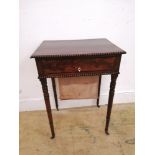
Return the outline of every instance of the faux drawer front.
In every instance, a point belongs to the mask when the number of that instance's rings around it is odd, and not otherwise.
[[[41,74],[47,75],[61,73],[79,73],[96,72],[109,72],[116,71],[119,65],[118,57],[107,57],[103,58],[85,58],[67,59],[57,60],[43,59],[39,61],[38,66],[39,70],[41,70]]]

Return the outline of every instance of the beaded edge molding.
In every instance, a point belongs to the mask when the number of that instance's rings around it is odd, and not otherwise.
[[[109,55],[109,56],[121,54],[126,54],[126,52],[124,51],[117,51],[119,52],[114,52],[108,53],[110,52],[104,53],[92,53],[88,54],[90,53],[86,54],[71,54],[57,55],[39,55],[37,56],[33,55],[29,58],[47,58],[54,57],[52,58],[66,57],[73,57],[88,56],[102,56],[106,55],[104,56]]]
[[[109,74],[110,75],[115,74],[119,74],[119,72],[105,72],[107,73],[103,72],[105,73],[67,73],[69,74],[66,73],[62,74],[64,73],[58,74],[44,75],[39,75],[38,77],[39,79],[44,78],[52,78],[53,77],[57,78],[74,77],[85,76],[89,76],[104,75],[108,75]]]

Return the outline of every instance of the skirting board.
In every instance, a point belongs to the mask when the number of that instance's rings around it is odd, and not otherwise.
[[[30,111],[41,110],[45,110],[45,106],[43,97],[41,98],[35,98],[21,99],[19,103],[19,111]],[[92,106],[96,105],[96,100],[94,99],[81,99],[77,100],[58,100],[59,109],[70,108],[77,107],[88,106]],[[135,101],[135,95],[134,91],[129,91],[131,92],[116,92],[114,98],[114,104],[125,103],[131,103]],[[108,103],[108,94],[100,94],[100,102],[99,100],[100,105],[104,105]],[[55,109],[55,103],[54,98],[50,97],[51,105],[52,109]]]

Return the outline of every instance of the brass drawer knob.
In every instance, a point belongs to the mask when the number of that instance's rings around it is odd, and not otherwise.
[[[81,72],[81,68],[79,66],[78,68],[78,72]]]

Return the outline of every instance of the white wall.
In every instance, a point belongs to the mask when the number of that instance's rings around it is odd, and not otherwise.
[[[66,0],[20,0],[20,49],[19,47],[20,55],[20,68],[19,66],[20,74],[20,110],[31,110],[44,109],[45,107],[43,101],[43,99],[40,82],[37,78],[37,73],[36,66],[34,60],[29,58],[34,51],[43,40],[75,39],[94,38],[107,38],[114,43],[119,46],[123,49],[127,51],[127,55],[123,55],[120,70],[121,74],[119,76],[117,81],[116,92],[114,100],[115,103],[126,103],[134,101],[134,0]],[[101,104],[107,104],[107,97],[109,88],[110,76],[102,76],[101,99]],[[74,101],[61,101],[60,106],[64,108],[69,107],[85,105],[95,105],[96,102],[93,100],[76,100]],[[51,100],[52,108],[55,108],[54,104],[52,88],[51,84],[49,79],[49,92],[51,95]]]

